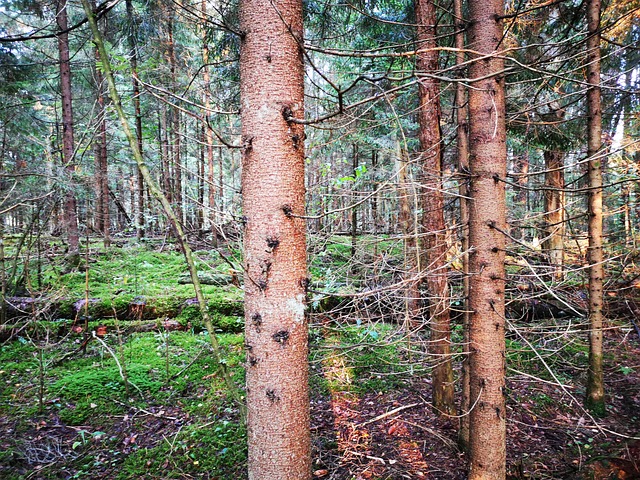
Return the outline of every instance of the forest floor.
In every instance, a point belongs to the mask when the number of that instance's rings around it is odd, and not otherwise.
[[[156,319],[153,330],[132,328],[137,321],[80,317],[52,320],[26,318],[25,326],[0,342],[0,478],[9,480],[44,479],[246,479],[246,432],[216,370],[206,332],[197,327],[198,319],[183,298],[175,316],[181,322],[168,324]],[[407,336],[400,324],[383,321],[385,315],[372,318],[353,308],[346,311],[311,315],[310,347],[313,477],[324,480],[397,479],[466,479],[466,457],[457,447],[458,419],[439,419],[431,409],[429,337]],[[587,336],[575,318],[520,321],[510,327],[507,338],[507,438],[508,474],[510,479],[640,479],[640,339],[631,324],[622,320],[609,323],[605,338],[607,416],[593,419],[582,407],[587,356]],[[92,295],[117,310],[116,294],[134,302],[142,288],[148,302],[171,313],[177,304],[156,300],[163,295],[187,295],[177,281],[183,274],[174,253],[138,252],[134,261],[128,252],[98,256],[92,260]],[[218,336],[228,366],[239,386],[243,383],[244,344],[233,285],[208,287],[208,295],[216,299]],[[81,299],[86,280],[84,271],[57,274],[52,282],[63,283]],[[457,345],[461,339],[461,327],[457,323],[452,331]],[[461,358],[459,350],[453,360],[457,369]]]

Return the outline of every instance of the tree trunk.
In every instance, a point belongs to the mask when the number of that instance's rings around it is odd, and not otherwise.
[[[74,262],[79,253],[79,239],[76,200],[74,190],[75,157],[74,134],[70,61],[69,49],[67,4],[67,0],[58,0],[56,7],[56,16],[58,31],[57,35],[58,43],[60,82],[62,105],[63,145],[62,152],[64,166],[70,183],[67,187],[67,192],[65,196],[65,227],[68,237],[68,245],[70,257]]]
[[[588,0],[587,7],[588,34],[587,47],[587,72],[589,87],[587,91],[587,102],[588,122],[587,126],[588,156],[588,177],[589,183],[588,206],[589,214],[588,231],[589,243],[588,247],[589,259],[589,313],[590,339],[589,362],[585,405],[596,415],[603,416],[605,412],[605,403],[603,369],[603,286],[604,270],[602,241],[603,231],[603,216],[602,207],[603,203],[602,182],[602,123],[600,77],[600,14],[601,4],[600,0]]]
[[[304,128],[290,120],[304,118],[304,67],[302,53],[302,0],[243,0],[240,17],[242,36],[240,63],[243,164],[242,176],[243,214],[246,220],[244,236],[246,345],[247,349],[248,471],[250,480],[302,480],[311,478],[307,327],[305,290],[307,285],[305,222],[299,216],[305,215]]]
[[[422,211],[423,247],[421,251],[424,259],[421,263],[422,269],[428,272],[425,279],[429,298],[429,310],[432,352],[436,357],[436,366],[434,367],[432,387],[434,411],[440,415],[455,415],[453,371],[451,362],[449,298],[447,279],[446,256],[447,251],[446,230],[444,216],[444,200],[441,170],[440,98],[439,82],[427,76],[438,71],[438,55],[436,39],[436,8],[433,0],[415,0],[418,48],[422,49],[417,58],[417,67],[419,79],[419,107],[418,111],[420,150],[421,184],[420,200]]]
[[[470,282],[469,269],[469,211],[467,198],[469,194],[469,155],[468,122],[468,108],[466,98],[466,86],[461,82],[456,83],[455,106],[457,125],[456,133],[458,170],[460,177],[459,183],[461,231],[463,282],[463,349],[464,353],[462,363],[460,405],[461,415],[458,436],[458,442],[462,451],[469,452],[469,417],[468,413],[471,406],[469,388],[469,326],[470,322],[469,309],[469,286]],[[464,31],[466,27],[463,16],[462,5],[462,0],[454,0],[455,34],[456,57],[455,61],[458,66],[463,65],[466,59],[464,51],[465,45]],[[464,76],[463,72],[459,72],[459,76]]]
[[[356,191],[357,175],[359,164],[359,154],[358,145],[354,143],[352,146],[352,160],[353,178],[356,179],[353,183],[353,188],[351,198],[352,203],[351,214],[351,257],[354,257],[356,253],[357,241],[358,208],[357,203],[359,199]]]
[[[422,328],[422,320],[420,316],[420,301],[419,282],[417,275],[420,269],[420,261],[416,239],[416,225],[412,203],[414,195],[410,184],[408,159],[399,138],[396,142],[396,152],[398,177],[398,186],[397,193],[399,201],[398,223],[404,238],[405,292],[405,313],[404,324],[407,334],[413,330]]]
[[[214,136],[209,122],[205,122],[205,137],[206,159],[207,165],[208,203],[209,213],[207,217],[209,221],[213,246],[217,248],[218,230],[216,224],[217,220],[216,209],[216,190],[214,166]],[[209,61],[209,48],[206,29],[203,25],[203,30],[202,34],[203,38],[202,56],[203,66],[204,98],[205,118],[209,118],[209,114],[211,106],[210,76],[208,63]],[[207,7],[206,0],[202,0],[201,6],[203,17],[206,18]]]
[[[548,150],[544,152],[545,166],[545,182],[544,203],[545,209],[544,220],[545,240],[542,246],[543,250],[547,252],[552,270],[552,277],[558,280],[562,280],[563,276],[564,228],[564,177],[563,152],[556,150]]]
[[[505,385],[505,265],[506,200],[505,196],[506,152],[504,77],[502,73],[505,62],[496,55],[503,37],[502,17],[504,4],[499,0],[491,0],[486,2],[470,2],[470,15],[469,44],[474,51],[473,57],[488,56],[472,63],[469,70],[470,79],[484,78],[473,83],[469,91],[470,159],[470,189],[471,203],[469,211],[470,271],[470,400],[475,406],[470,413],[470,480],[504,479],[506,470]]]
[[[139,150],[143,155],[142,117],[140,99],[140,91],[138,81],[138,53],[136,37],[136,32],[137,26],[133,9],[132,0],[126,0],[126,7],[127,15],[131,23],[129,31],[128,39],[130,51],[130,62],[132,77],[133,100],[135,115],[136,137]],[[137,188],[136,223],[136,235],[139,240],[143,238],[145,234],[144,201],[144,181],[142,173],[138,167],[137,172]]]
[[[97,206],[96,217],[98,230],[102,233],[104,246],[107,247],[110,245],[110,226],[109,203],[108,176],[108,163],[107,140],[106,117],[107,117],[104,86],[104,79],[99,63],[100,59],[98,51],[96,47],[95,54],[95,75],[97,98],[98,111],[97,115],[98,121],[98,128],[94,148],[96,175],[96,188]]]

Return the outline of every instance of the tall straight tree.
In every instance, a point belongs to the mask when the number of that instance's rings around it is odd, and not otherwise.
[[[504,2],[500,0],[469,1],[470,25],[468,41],[473,61],[469,69],[469,77],[476,80],[469,89],[470,171],[469,241],[471,250],[469,263],[470,275],[470,347],[470,400],[475,406],[470,411],[470,480],[504,479],[506,470],[505,369],[505,265],[506,199],[505,195],[506,155],[504,64],[498,53],[502,41]]]
[[[63,146],[62,153],[64,166],[71,183],[75,172],[75,163],[74,159],[75,153],[71,77],[68,30],[67,0],[59,0],[56,4],[56,16],[58,31],[57,35],[59,59],[60,85],[62,104]],[[74,189],[69,184],[65,197],[64,222],[68,237],[68,245],[70,257],[76,259],[79,251],[79,242],[78,225]]]
[[[433,0],[415,0],[418,48],[417,65],[419,80],[419,107],[418,111],[420,147],[421,185],[420,199],[422,208],[423,245],[422,252],[425,260],[421,262],[422,268],[427,270],[426,283],[429,296],[429,311],[431,330],[432,351],[438,357],[433,372],[432,390],[433,394],[433,407],[438,414],[455,415],[453,372],[451,360],[449,299],[447,280],[446,255],[447,250],[443,188],[441,176],[440,90],[439,82],[431,74],[437,72],[439,56],[436,41],[436,7]]]
[[[136,136],[139,150],[142,154],[143,150],[142,117],[140,95],[140,90],[138,82],[138,49],[136,35],[137,24],[135,14],[133,8],[132,0],[125,1],[127,15],[131,23],[129,29],[128,40],[130,51],[130,65],[132,76],[132,81],[133,101],[135,113]],[[144,181],[142,173],[138,166],[137,173],[137,186],[136,219],[136,237],[141,240],[144,236],[145,223],[144,212]]]
[[[589,336],[590,342],[588,375],[586,389],[586,406],[597,415],[604,415],[605,411],[603,364],[603,286],[604,270],[602,240],[603,233],[602,192],[602,122],[600,76],[600,24],[601,0],[588,0],[587,5],[588,36],[587,43],[587,78],[589,85],[587,92],[587,102],[588,122],[587,126],[588,158],[588,174],[589,188],[588,201],[589,219],[588,223],[589,283]]]
[[[458,443],[461,449],[467,452],[469,448],[469,415],[466,414],[470,409],[469,392],[469,350],[468,346],[469,328],[469,310],[468,306],[469,284],[469,258],[468,254],[469,246],[468,228],[469,212],[467,199],[468,195],[469,149],[468,132],[468,107],[466,99],[466,88],[463,82],[456,83],[455,106],[457,125],[456,133],[458,170],[461,177],[459,190],[461,233],[463,272],[464,276],[463,285],[465,300],[463,310],[463,341],[464,355],[462,363],[460,403],[461,416],[458,437]],[[455,60],[456,65],[460,67],[465,63],[466,58],[464,50],[465,44],[465,26],[463,15],[462,0],[454,0],[455,36],[454,40],[456,49]],[[462,72],[458,72],[458,76],[464,76]]]
[[[304,127],[295,122],[304,118],[304,82],[302,0],[242,0],[240,17],[242,36],[240,61],[243,162],[242,178],[244,233],[246,346],[247,350],[248,468],[250,480],[302,480],[311,478],[307,341],[308,329],[305,311],[307,278],[305,221],[300,217],[304,215]]]

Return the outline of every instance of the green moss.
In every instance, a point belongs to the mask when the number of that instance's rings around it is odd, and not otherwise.
[[[191,424],[168,442],[160,442],[155,448],[141,449],[127,457],[122,466],[119,474],[116,478],[123,480],[139,477],[149,479],[181,479],[186,477],[203,478],[246,478],[246,433],[244,428],[237,423],[222,419],[207,421],[208,425],[204,428]]]

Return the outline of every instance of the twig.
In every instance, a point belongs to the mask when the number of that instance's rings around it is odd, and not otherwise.
[[[140,394],[143,399],[145,398],[143,393],[138,386],[134,384],[134,383],[127,379],[122,367],[115,353],[101,338],[96,335],[95,331],[92,331],[92,337],[98,341],[109,353],[117,364],[119,371],[121,377],[126,384],[131,384]]]
[[[366,421],[357,425],[359,427],[373,423],[393,415],[399,412],[424,404],[423,402],[414,403],[396,408],[390,411],[380,415],[372,419]]]
[[[114,402],[126,407],[142,412],[148,415],[153,416],[157,418],[162,418],[175,421],[176,420],[180,420],[176,417],[169,416],[165,415],[162,415],[154,413],[142,408],[133,406],[129,404],[119,401],[115,399],[112,399]]]

